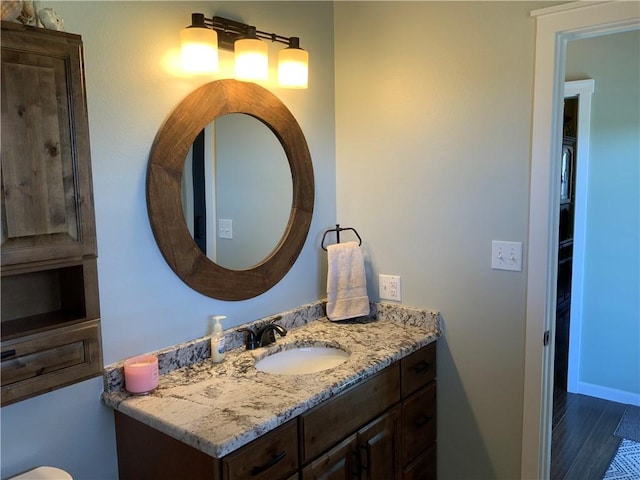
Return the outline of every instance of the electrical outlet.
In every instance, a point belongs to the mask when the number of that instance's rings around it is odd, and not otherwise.
[[[522,271],[522,258],[523,246],[521,242],[492,241],[492,247],[491,268],[494,269],[516,271]]]
[[[380,299],[386,300],[390,300],[401,301],[401,276],[379,274],[379,293]]]

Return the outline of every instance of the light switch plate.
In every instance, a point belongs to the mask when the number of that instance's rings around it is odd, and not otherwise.
[[[231,239],[233,238],[232,223],[232,219],[218,219],[218,238]]]
[[[492,269],[516,271],[522,271],[522,257],[523,247],[522,242],[492,241],[492,250],[491,265]]]

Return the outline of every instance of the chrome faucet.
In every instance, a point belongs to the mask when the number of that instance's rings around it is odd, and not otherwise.
[[[278,324],[274,323],[270,323],[257,333],[257,342],[259,347],[263,347],[275,342],[276,338],[274,332],[276,332],[282,337],[286,336],[287,332],[285,328]]]

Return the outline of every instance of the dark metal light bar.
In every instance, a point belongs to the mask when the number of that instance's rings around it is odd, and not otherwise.
[[[192,13],[192,26],[197,26],[210,28],[216,31],[218,35],[218,47],[234,51],[234,42],[239,39],[244,38],[256,38],[284,44],[295,48],[299,48],[299,37],[287,37],[274,33],[270,33],[258,30],[253,26],[218,16],[207,18],[202,14],[198,13]]]

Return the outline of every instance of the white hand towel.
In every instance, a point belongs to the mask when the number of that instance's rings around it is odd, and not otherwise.
[[[327,246],[328,266],[327,289],[328,302],[327,307],[327,315],[330,320],[335,321],[369,315],[369,301],[366,289],[366,280],[363,256],[357,241],[337,244]]]

